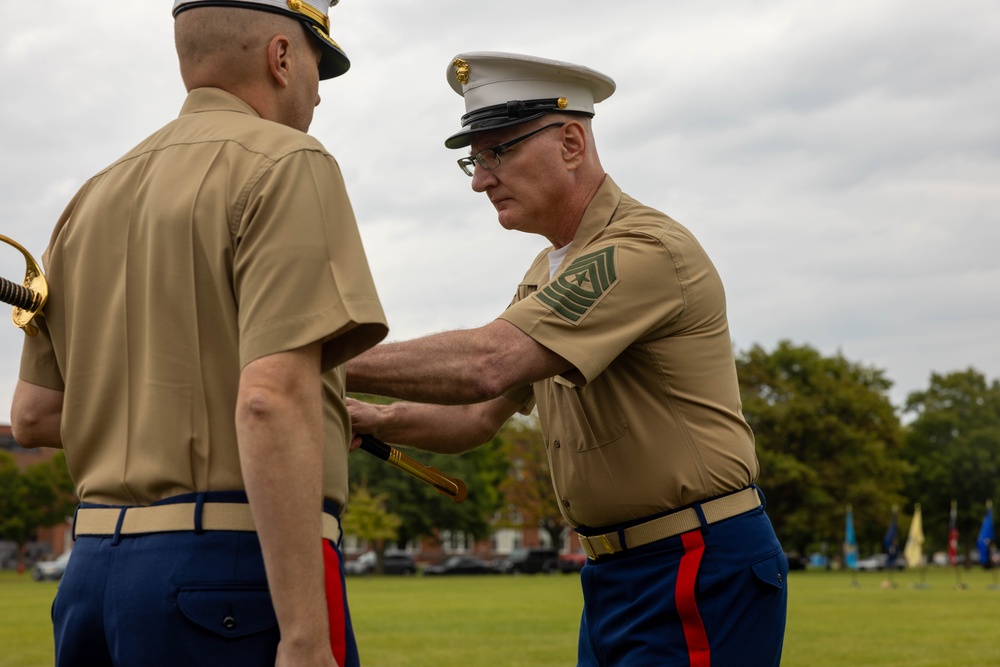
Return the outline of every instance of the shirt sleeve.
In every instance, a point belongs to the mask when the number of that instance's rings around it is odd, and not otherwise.
[[[64,391],[64,383],[48,331],[44,317],[36,316],[31,323],[38,329],[38,333],[34,336],[25,335],[20,362],[19,378],[29,383],[59,391]]]
[[[269,168],[251,191],[238,234],[234,258],[234,287],[239,309],[241,365],[268,354],[289,350],[323,340],[323,370],[341,363],[379,342],[388,331],[338,164],[330,155],[314,150],[302,150],[285,157]]]
[[[571,363],[583,375],[586,382],[592,381],[627,347],[644,338],[660,335],[683,313],[687,296],[672,252],[658,238],[644,234],[634,234],[588,248],[571,262],[560,274],[529,297],[514,303],[500,316]]]

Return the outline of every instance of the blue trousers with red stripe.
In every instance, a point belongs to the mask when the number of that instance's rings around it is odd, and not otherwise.
[[[700,529],[586,563],[581,573],[584,601],[578,650],[578,667],[631,666],[682,667],[779,666],[786,620],[788,563],[765,512],[760,508]]]
[[[139,665],[154,667],[241,665],[273,667],[280,635],[268,588],[261,550],[256,532],[208,531],[199,534],[192,531],[100,537],[86,536],[78,538],[52,607],[57,667],[117,667]],[[323,539],[316,547],[324,551],[326,592],[331,631],[331,649],[340,667],[358,667],[359,660],[346,599],[343,562],[338,545]],[[336,515],[335,507],[328,503],[325,510]],[[193,496],[171,500],[195,500]]]

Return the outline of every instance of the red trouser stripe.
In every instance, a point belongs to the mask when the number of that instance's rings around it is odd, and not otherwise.
[[[346,660],[345,613],[345,601],[339,556],[328,540],[323,539],[323,544],[325,571],[325,585],[330,632],[330,641],[333,654],[338,665],[343,666]]]
[[[675,593],[676,606],[681,619],[688,650],[690,667],[710,667],[711,661],[710,648],[705,630],[697,605],[695,590],[699,567],[704,551],[704,539],[699,529],[681,535],[685,551],[680,563]]]

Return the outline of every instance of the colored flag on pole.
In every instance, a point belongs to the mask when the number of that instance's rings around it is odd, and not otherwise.
[[[953,500],[951,507],[948,540],[948,552],[949,562],[952,567],[958,565],[958,545],[959,535],[957,523],[957,501]]]
[[[988,567],[992,566],[991,557],[991,547],[995,539],[992,511],[992,501],[988,500],[986,504],[986,512],[977,540],[977,545],[979,552],[980,562],[983,566]]]
[[[853,570],[857,569],[858,555],[858,550],[853,519],[852,508],[848,504],[846,514],[846,520],[844,550],[845,566]]]
[[[899,554],[898,543],[898,534],[897,519],[898,507],[893,506],[892,510],[891,521],[883,540],[883,544],[884,550],[887,555],[887,566],[891,567],[897,559]]]
[[[922,527],[922,518],[921,507],[918,502],[914,507],[914,513],[912,519],[906,544],[904,550],[904,554],[908,567],[917,567],[921,565],[923,556],[922,551],[924,540],[924,535]]]

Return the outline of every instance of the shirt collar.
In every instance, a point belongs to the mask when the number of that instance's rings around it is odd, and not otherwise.
[[[181,117],[188,114],[215,111],[229,111],[247,114],[259,117],[258,113],[248,104],[238,97],[219,88],[205,87],[193,89],[189,92],[180,112]]]

